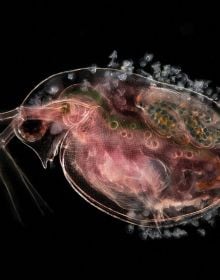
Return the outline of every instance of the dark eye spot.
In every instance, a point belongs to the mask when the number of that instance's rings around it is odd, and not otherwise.
[[[36,120],[32,119],[34,120],[25,120],[21,125],[18,130],[23,139],[27,141],[32,142],[36,141],[42,138],[45,133],[47,129],[47,124],[44,122],[40,120]]]
[[[34,134],[38,133],[41,129],[42,125],[42,121],[40,120],[26,120],[22,125],[22,129],[24,132],[25,133]]]

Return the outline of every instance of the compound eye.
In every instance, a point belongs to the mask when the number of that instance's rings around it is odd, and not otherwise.
[[[41,120],[31,119],[27,119],[19,126],[18,130],[19,134],[22,138],[28,142],[34,142],[39,140],[43,137],[47,130],[48,126],[49,125],[45,122]]]

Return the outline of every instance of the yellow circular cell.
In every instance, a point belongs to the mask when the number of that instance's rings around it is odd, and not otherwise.
[[[135,123],[131,123],[130,128],[132,129],[136,129],[137,125]]]
[[[119,125],[120,124],[116,121],[112,121],[110,124],[111,129],[117,129]]]

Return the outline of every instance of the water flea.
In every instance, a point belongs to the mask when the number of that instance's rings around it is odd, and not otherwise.
[[[212,95],[205,81],[193,81],[177,67],[154,62],[152,54],[146,54],[138,64],[144,67],[151,64],[151,74],[142,69],[136,70],[133,61],[129,59],[119,64],[117,60],[116,50],[110,56],[109,68],[100,68],[95,65],[85,68],[58,73],[46,79],[34,88],[21,104],[13,110],[0,113],[0,123],[6,128],[0,132],[0,178],[7,191],[11,190],[13,173],[17,176],[18,185],[24,185],[41,212],[45,211],[47,205],[31,184],[8,150],[9,142],[16,137],[37,154],[44,168],[54,162],[55,157],[59,155],[59,160],[64,176],[75,191],[89,203],[105,213],[128,224],[128,232],[133,232],[136,224],[142,239],[181,238],[187,234],[186,229],[187,225],[196,227],[196,232],[202,236],[206,233],[200,227],[199,220],[205,220],[211,225],[220,205],[220,133],[219,93],[214,90]],[[19,221],[21,217],[12,192],[8,196]]]

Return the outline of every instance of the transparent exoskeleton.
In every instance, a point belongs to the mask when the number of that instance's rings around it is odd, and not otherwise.
[[[99,68],[92,72],[90,68],[86,68],[61,73],[51,76],[42,82],[29,94],[20,107],[12,111],[0,114],[0,121],[11,121],[8,127],[1,134],[1,150],[6,151],[6,146],[11,139],[15,135],[37,154],[46,169],[48,161],[52,161],[58,153],[65,177],[76,192],[82,196],[85,200],[104,212],[129,223],[147,227],[171,227],[203,215],[210,209],[218,207],[220,203],[220,111],[219,104],[196,92],[162,83],[157,82],[137,74],[128,74],[119,70]],[[29,186],[26,178],[21,172],[20,177]],[[1,180],[5,176],[1,170]]]

